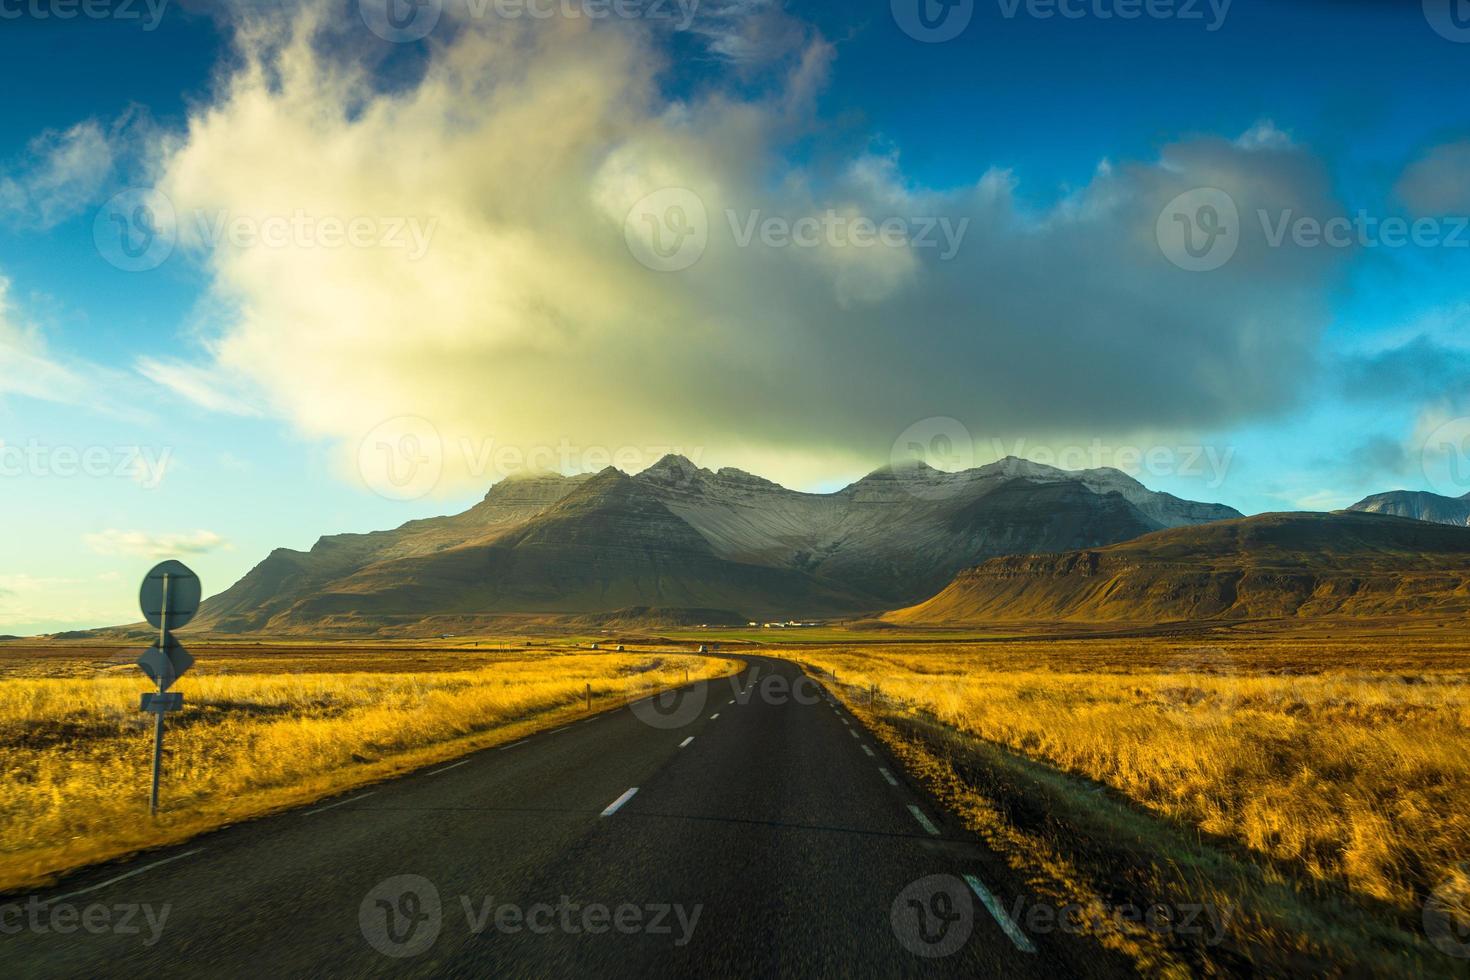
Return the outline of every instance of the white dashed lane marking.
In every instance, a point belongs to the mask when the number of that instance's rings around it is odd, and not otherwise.
[[[613,815],[633,797],[638,792],[638,787],[632,787],[626,791],[601,812],[601,817],[607,817]]]
[[[916,821],[922,826],[924,830],[932,836],[940,836],[940,831],[927,816],[915,805],[909,804],[907,808]]]
[[[1004,910],[996,898],[974,875],[966,874],[964,878],[974,892],[994,918],[998,924],[1019,950],[1026,953],[1036,953],[1036,949],[1029,939]]]
[[[196,848],[189,851],[145,865],[132,871],[116,876],[94,885],[48,900],[44,904],[62,901],[99,890],[112,884],[134,877],[147,871],[182,859],[202,852],[205,848]]]
[[[899,786],[898,782],[891,772],[886,768],[880,768],[879,771],[887,782],[892,786]]]
[[[427,775],[433,776],[467,764],[472,760],[467,759],[443,767],[430,772]]]
[[[369,792],[344,800],[308,811],[304,815],[310,815],[332,809],[355,802],[376,794],[373,792]]]
[[[680,743],[678,747],[681,748],[688,746],[694,739],[694,737],[690,736]]]

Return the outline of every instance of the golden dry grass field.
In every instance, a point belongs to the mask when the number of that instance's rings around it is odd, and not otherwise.
[[[60,871],[193,835],[226,823],[286,808],[534,732],[586,713],[585,694],[591,686],[593,710],[606,710],[655,689],[731,671],[734,662],[652,649],[626,653],[604,652],[540,641],[504,641],[476,647],[295,645],[194,647],[199,664],[173,688],[184,694],[185,710],[169,716],[163,805],[156,821],[147,815],[152,716],[138,712],[139,696],[150,684],[132,662],[138,651],[104,647],[0,645],[0,884],[2,890],[35,884]]]
[[[1236,956],[1274,952],[1283,968],[1296,956],[1353,962],[1345,947],[1356,947],[1361,967],[1383,970],[1419,954],[1418,969],[1451,971],[1468,966],[1423,943],[1425,902],[1461,905],[1470,892],[1470,637],[1429,630],[1415,635],[1230,631],[1202,636],[942,644],[909,643],[803,649],[796,657],[822,673],[855,710],[998,846],[1012,845],[1034,873],[1097,895],[1116,889],[1122,877],[1138,892],[1210,899],[1237,910],[1232,926]],[[1470,927],[1470,907],[1458,907],[1450,926]]]

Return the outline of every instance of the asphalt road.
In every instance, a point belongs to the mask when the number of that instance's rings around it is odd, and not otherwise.
[[[436,768],[198,838],[188,844],[73,876],[48,892],[0,897],[0,963],[15,977],[211,976],[718,977],[1076,977],[1130,975],[1127,964],[1080,935],[1015,923],[1045,921],[1003,862],[943,816],[861,727],[788,662],[750,657],[750,667],[737,678],[699,684]]]

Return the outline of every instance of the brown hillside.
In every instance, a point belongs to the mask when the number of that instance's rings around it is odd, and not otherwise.
[[[1273,514],[1160,531],[1118,545],[1063,554],[1001,557],[962,572],[946,588],[925,602],[886,614],[885,621],[900,624],[964,625],[991,622],[1050,621],[1101,622],[1172,622],[1193,620],[1336,616],[1392,616],[1421,613],[1470,614],[1470,530],[1380,515],[1341,512]]]

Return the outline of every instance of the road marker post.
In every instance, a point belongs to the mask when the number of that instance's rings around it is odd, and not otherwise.
[[[140,605],[147,623],[158,628],[158,640],[137,659],[137,664],[157,686],[157,693],[144,693],[140,700],[140,710],[155,713],[150,802],[150,814],[156,816],[159,801],[165,713],[182,710],[182,693],[168,691],[169,687],[193,665],[194,659],[172,634],[171,630],[187,624],[197,612],[201,596],[201,585],[197,575],[178,561],[170,560],[156,565],[144,578],[139,595]]]
[[[590,681],[586,685],[586,710],[591,713],[592,707],[592,695]]]

